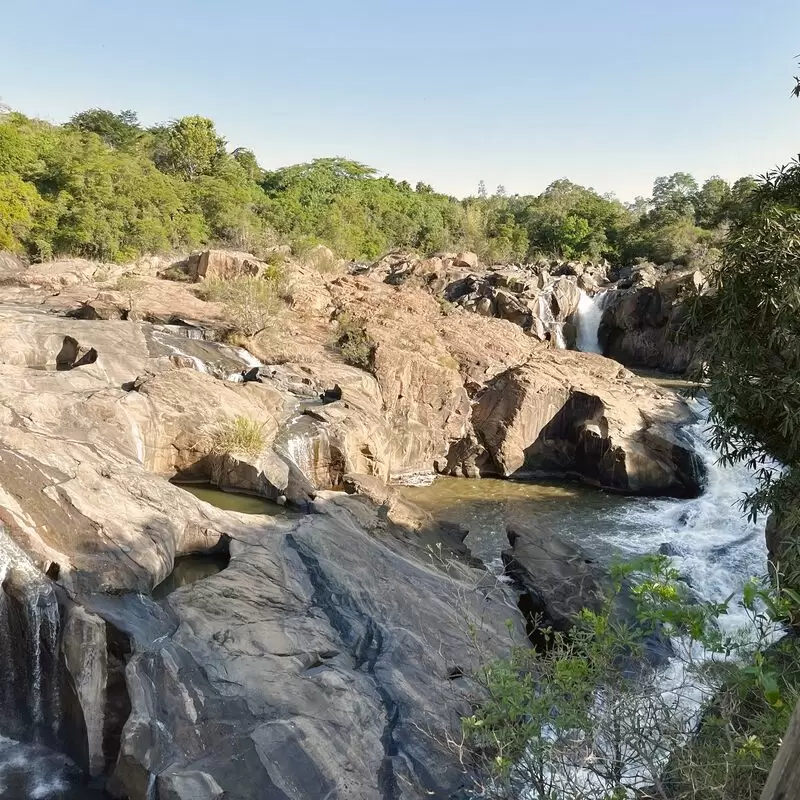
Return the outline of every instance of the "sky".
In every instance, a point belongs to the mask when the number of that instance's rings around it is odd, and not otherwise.
[[[561,176],[627,200],[650,193],[654,177],[684,170],[702,180],[716,173],[728,179],[760,173],[800,152],[800,102],[789,97],[800,51],[800,0],[773,0],[349,0],[1,0],[0,98],[14,109],[58,123],[87,108],[134,109],[147,126],[191,113],[211,117],[229,145],[252,148],[265,169],[336,155],[353,158],[413,184],[420,179],[451,195],[475,194],[479,181],[520,194],[537,193]]]

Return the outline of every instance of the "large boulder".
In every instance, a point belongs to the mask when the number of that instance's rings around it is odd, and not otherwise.
[[[193,254],[187,261],[187,275],[196,282],[205,279],[226,279],[261,275],[268,266],[262,261],[248,253],[224,250],[207,250],[200,253]]]
[[[701,290],[704,285],[703,274],[694,270],[681,270],[658,279],[658,273],[641,271],[635,275],[642,278],[630,289],[613,292],[606,306],[598,333],[598,338],[604,354],[628,366],[655,369],[675,373],[684,372],[691,365],[697,349],[697,342],[681,333],[686,319],[686,308],[683,301],[688,294]]]
[[[614,362],[598,356],[547,350],[538,352],[523,365],[509,369],[490,380],[474,407],[472,424],[485,449],[485,460],[478,465],[484,474],[517,475],[568,475],[614,491],[651,495],[696,496],[703,488],[704,466],[687,439],[681,435],[680,427],[695,420],[691,411],[677,395],[662,393],[644,381],[639,381]]]
[[[561,631],[568,631],[579,613],[585,609],[599,611],[603,602],[605,587],[605,576],[602,569],[584,553],[548,530],[536,530],[518,519],[508,523],[507,531],[510,547],[502,552],[502,557],[506,572],[522,586],[526,594],[522,604],[533,628],[551,628]]]

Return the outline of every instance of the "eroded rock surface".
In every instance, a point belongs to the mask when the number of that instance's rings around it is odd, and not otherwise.
[[[93,771],[120,745],[109,789],[121,798],[217,798],[393,798],[448,797],[468,779],[442,742],[476,694],[468,677],[480,660],[468,631],[475,625],[484,655],[498,656],[525,639],[516,599],[484,570],[471,567],[456,530],[444,530],[384,486],[390,478],[416,472],[513,475],[527,470],[574,476],[621,492],[685,494],[697,491],[696,463],[679,430],[692,419],[684,403],[601,358],[551,349],[510,321],[447,308],[414,280],[387,282],[382,274],[343,275],[290,266],[281,323],[236,344],[216,342],[225,310],[201,300],[189,284],[156,277],[163,264],[138,265],[141,280],[127,314],[68,314],[97,290],[98,266],[48,267],[48,282],[14,276],[0,287],[0,517],[11,537],[56,581],[70,606],[66,653]],[[246,516],[208,506],[167,480],[176,476],[291,502],[315,512],[305,516]],[[176,556],[230,548],[230,565],[217,575],[179,589],[158,605],[144,595],[171,573]],[[237,416],[256,421],[261,439],[255,450],[219,452],[214,427]],[[343,317],[356,321],[372,345],[367,369],[347,364],[334,344]],[[445,269],[475,271],[474,258],[463,254],[439,256],[426,275]],[[105,670],[106,696],[102,730],[97,703]],[[425,549],[438,538],[444,544],[437,561]],[[78,655],[102,647],[93,668]],[[164,296],[177,302],[169,318]],[[327,491],[347,486],[353,496]],[[565,289],[564,308],[575,298]]]

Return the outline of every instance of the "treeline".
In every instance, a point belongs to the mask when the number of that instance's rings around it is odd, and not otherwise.
[[[259,252],[276,244],[290,243],[296,250],[322,242],[347,259],[372,259],[395,247],[427,252],[462,248],[475,251],[487,262],[524,261],[543,255],[573,259],[606,258],[618,264],[643,259],[659,262],[700,260],[718,245],[729,223],[743,213],[755,180],[743,177],[732,186],[717,176],[700,185],[688,174],[679,173],[656,180],[652,196],[627,205],[562,178],[537,196],[507,196],[501,186],[491,197],[481,184],[477,195],[461,200],[435,192],[430,186],[397,181],[355,161],[339,158],[321,159],[272,171],[263,171],[250,149],[229,149],[209,119],[193,115],[147,129],[140,125],[135,112],[94,109],[77,114],[66,125],[56,126],[12,112],[0,114],[0,247],[43,261],[63,254],[123,262],[145,254],[216,244]]]

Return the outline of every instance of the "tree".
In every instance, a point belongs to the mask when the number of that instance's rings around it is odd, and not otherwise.
[[[462,760],[471,760],[488,779],[478,787],[481,796],[491,798],[531,797],[540,800],[621,800],[632,796],[661,800],[750,800],[757,797],[800,690],[796,642],[763,655],[763,649],[778,630],[783,603],[754,581],[746,585],[742,605],[749,621],[743,630],[724,636],[716,625],[727,604],[697,603],[666,558],[655,555],[613,570],[611,589],[597,612],[583,610],[568,633],[539,629],[541,647],[516,649],[508,659],[486,663],[477,677],[485,692],[472,713],[463,719],[463,739],[452,743]],[[647,650],[647,638],[672,639],[675,662],[666,673]]]
[[[18,176],[11,174],[0,174],[0,250],[8,250],[14,252],[23,251],[23,243],[33,227],[35,214],[42,204],[41,199],[33,186],[21,180]]]
[[[746,463],[758,471],[761,487],[746,503],[752,514],[789,505],[800,495],[796,473],[800,464],[800,325],[800,195],[800,161],[768,173],[759,186],[748,195],[748,213],[737,218],[728,236],[719,267],[710,274],[710,292],[698,298],[693,311],[691,329],[704,340],[705,377],[712,406],[711,419],[714,445],[721,451],[723,463]],[[775,459],[786,467],[782,476],[776,475],[769,465]]]
[[[254,153],[247,148],[239,147],[232,152],[232,156],[242,168],[249,179],[254,182],[259,183],[263,178],[263,171],[260,167]]]
[[[97,134],[109,146],[118,149],[129,149],[136,143],[142,133],[136,113],[130,110],[124,110],[117,114],[104,109],[95,108],[73,115],[68,125],[78,130]]]
[[[693,200],[697,225],[703,228],[710,229],[717,227],[726,219],[729,213],[732,194],[731,188],[727,181],[718,176],[713,176],[704,182],[703,186],[695,193]]]
[[[482,180],[480,180],[478,185],[477,194],[479,198],[485,199],[488,195],[485,182]]]
[[[690,174],[683,172],[676,172],[669,176],[656,177],[653,188],[653,203],[655,210],[671,212],[679,216],[691,217],[694,212],[693,199],[698,190],[697,182]]]
[[[225,154],[225,141],[217,135],[214,124],[211,120],[200,116],[187,116],[171,122],[168,126],[152,129],[154,137],[154,161],[160,170],[191,181],[202,175],[212,174]]]

